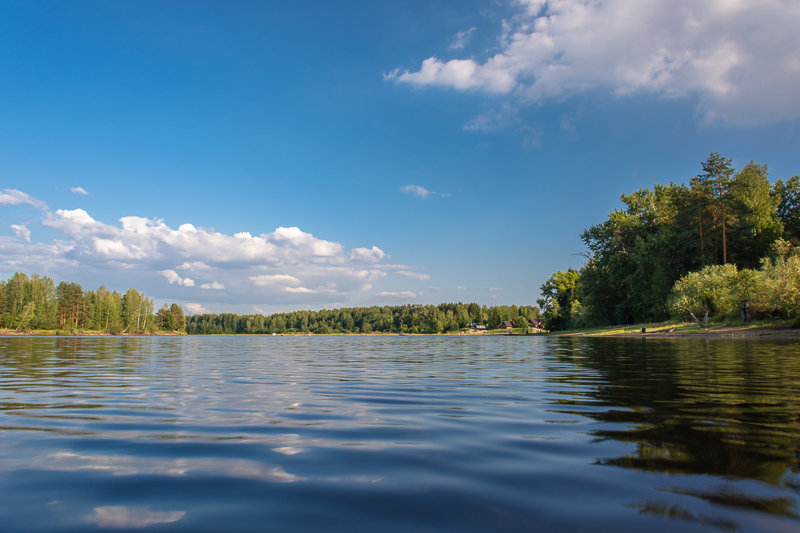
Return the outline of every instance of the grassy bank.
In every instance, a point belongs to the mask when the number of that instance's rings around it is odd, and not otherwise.
[[[546,333],[552,336],[590,336],[594,337],[611,336],[643,336],[666,337],[689,336],[722,337],[775,337],[800,338],[800,329],[794,320],[770,319],[750,322],[746,324],[738,322],[729,322],[711,323],[708,328],[704,328],[693,322],[670,322],[648,323],[562,331]]]
[[[182,336],[187,334],[183,332],[173,332],[161,331],[142,333],[127,333],[113,334],[105,331],[89,330],[36,330],[18,331],[11,329],[0,329],[0,336]]]

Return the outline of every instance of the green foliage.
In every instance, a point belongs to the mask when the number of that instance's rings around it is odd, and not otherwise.
[[[581,270],[574,290],[561,292],[571,294],[568,311],[553,295],[560,292],[554,285],[558,273],[543,286],[540,303],[551,329],[660,321],[675,313],[674,284],[684,276],[709,266],[734,264],[740,273],[748,269],[758,269],[762,258],[771,255],[772,244],[782,236],[795,244],[800,244],[800,178],[795,176],[785,182],[779,180],[770,188],[766,166],[751,161],[736,173],[731,165],[731,160],[713,152],[701,164],[702,172],[690,180],[688,186],[671,183],[620,195],[623,207],[611,212],[605,221],[587,228],[581,236],[588,249],[587,262]],[[705,311],[705,307],[683,302],[682,306]]]
[[[796,245],[800,245],[800,177],[796,175],[787,180],[785,183],[780,179],[773,185],[773,196],[777,198],[778,203],[776,211],[777,217],[782,223],[784,232],[783,237],[791,241]]]
[[[772,317],[795,318],[800,316],[800,248],[795,248],[772,259],[764,259],[759,270],[747,269],[737,270],[735,265],[715,265],[688,274],[677,281],[670,298],[669,305],[673,318],[684,319],[687,312],[696,315],[707,313],[709,317],[718,316],[733,318],[739,315],[740,302],[748,301],[750,314],[757,318]],[[787,249],[780,246],[781,251]]]
[[[541,287],[542,298],[537,301],[542,310],[545,321],[545,328],[551,330],[561,330],[571,327],[572,318],[578,315],[579,302],[578,297],[578,287],[579,273],[571,268],[566,272],[557,271]]]
[[[676,283],[669,301],[669,307],[673,318],[684,319],[687,313],[712,317],[720,311],[728,311],[734,309],[740,301],[738,292],[739,274],[735,264],[709,266],[699,271],[690,273],[680,279]]]
[[[186,331],[190,334],[241,334],[302,333],[306,332],[318,334],[347,333],[426,333],[430,334],[455,332],[473,323],[492,324],[495,320],[498,325],[503,321],[522,316],[532,319],[540,317],[539,309],[534,306],[497,306],[489,308],[473,303],[466,304],[459,302],[434,305],[413,305],[334,309],[317,311],[299,311],[269,315],[201,314],[186,317]]]
[[[85,291],[78,283],[62,281],[57,286],[51,278],[35,275],[29,276],[23,273],[15,273],[10,279],[0,282],[0,327],[19,330],[33,329],[38,330],[49,329],[69,332],[91,330],[116,334],[124,332],[144,333],[153,332],[156,326],[153,314],[153,302],[134,289],[130,289],[124,296],[115,291],[108,291],[103,285],[96,291]],[[182,330],[185,320],[183,310],[176,303],[167,308],[173,318],[170,324],[178,331]]]

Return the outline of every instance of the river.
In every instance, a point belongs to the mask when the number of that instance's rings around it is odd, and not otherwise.
[[[0,337],[0,529],[4,531],[368,531],[372,532],[473,531],[800,531],[800,344],[795,341],[691,339],[419,336],[209,337]]]

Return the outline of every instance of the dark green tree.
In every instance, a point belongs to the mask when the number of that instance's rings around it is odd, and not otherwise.
[[[541,287],[542,298],[538,299],[537,302],[544,315],[546,328],[552,330],[560,330],[568,328],[579,301],[577,297],[579,274],[572,268],[566,272],[558,271],[551,276]]]
[[[715,226],[721,227],[722,261],[722,265],[727,263],[727,215],[730,192],[734,170],[731,166],[731,159],[722,156],[716,152],[712,152],[705,161],[701,163],[703,173],[696,176],[699,183],[704,189],[711,191],[715,202],[714,215]]]
[[[783,225],[783,237],[796,245],[800,245],[800,177],[796,175],[784,182],[780,179],[773,185],[773,195],[778,201],[776,212],[777,217]]]

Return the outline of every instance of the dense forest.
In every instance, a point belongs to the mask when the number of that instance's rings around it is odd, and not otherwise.
[[[32,330],[99,331],[113,334],[128,333],[152,333],[156,331],[183,331],[185,324],[184,310],[177,304],[165,305],[154,314],[153,301],[132,287],[123,294],[108,290],[103,286],[96,290],[85,291],[79,283],[62,281],[57,286],[51,278],[35,275],[29,276],[23,273],[16,273],[6,281],[0,281],[0,328],[22,331]]]
[[[709,316],[731,317],[739,315],[741,302],[747,301],[751,316],[799,317],[800,311],[800,177],[796,176],[769,184],[767,166],[751,162],[737,171],[731,166],[731,160],[712,152],[701,165],[701,172],[685,184],[661,184],[620,196],[624,207],[611,212],[606,220],[585,230],[581,236],[588,249],[587,262],[581,269],[555,272],[541,287],[542,297],[538,301],[549,330],[659,321],[671,318],[684,320],[702,313],[705,325]]]
[[[131,333],[153,333],[157,331],[185,331],[190,334],[353,333],[387,332],[432,333],[457,331],[476,322],[496,329],[503,321],[526,322],[540,317],[536,306],[481,306],[474,304],[409,305],[293,312],[268,315],[206,314],[185,316],[182,307],[176,304],[166,305],[154,313],[153,301],[132,287],[123,294],[104,288],[85,291],[78,283],[61,281],[57,286],[49,277],[17,273],[5,281],[0,281],[0,327],[17,331],[42,330],[55,330],[71,332],[98,331],[112,334]]]
[[[531,320],[539,317],[539,309],[535,306],[480,306],[475,303],[444,303],[437,306],[429,305],[411,305],[358,308],[346,308],[316,311],[299,311],[268,315],[207,314],[188,316],[186,322],[186,331],[190,334],[259,334],[307,332],[320,334],[343,333],[399,332],[410,333],[426,333],[455,332],[474,323],[487,325],[489,329],[497,328],[504,320],[519,322],[520,317]]]

